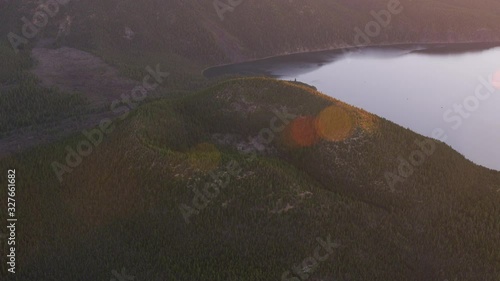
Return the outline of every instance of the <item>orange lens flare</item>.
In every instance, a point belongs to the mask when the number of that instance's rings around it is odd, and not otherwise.
[[[319,138],[315,128],[315,118],[312,116],[303,116],[297,118],[290,123],[288,129],[288,133],[289,143],[293,146],[305,147],[310,146],[317,142]]]
[[[307,147],[313,145],[322,139],[329,141],[342,141],[350,137],[354,131],[356,124],[349,112],[341,107],[337,106],[329,106],[320,112],[317,117],[311,116],[305,116],[299,117],[292,121],[288,126],[285,133],[285,142],[288,146],[295,147]]]
[[[221,159],[221,155],[217,148],[213,144],[207,143],[200,143],[189,151],[188,156],[188,160],[190,164],[193,168],[198,169],[204,172],[208,172],[214,170],[219,166]]]
[[[354,130],[355,125],[349,113],[345,110],[338,106],[330,106],[321,111],[316,120],[315,124],[316,130],[319,136],[324,139],[330,141],[341,141],[349,138]]]

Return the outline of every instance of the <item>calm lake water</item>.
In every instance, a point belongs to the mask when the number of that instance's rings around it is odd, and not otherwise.
[[[405,45],[320,52],[277,57],[251,62],[207,69],[204,74],[209,77],[227,74],[260,75],[264,74],[286,80],[297,80],[314,86],[323,93],[378,115],[428,137],[433,137],[433,132],[441,130],[447,137],[444,141],[473,162],[500,171],[500,44],[463,44],[433,45]]]

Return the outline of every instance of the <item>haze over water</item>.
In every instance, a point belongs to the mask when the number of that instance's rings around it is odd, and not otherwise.
[[[500,47],[483,50],[452,52],[453,48],[401,47],[368,48],[348,53],[326,52],[291,56],[287,62],[286,57],[268,59],[250,64],[244,64],[245,71],[257,72],[262,71],[285,80],[296,80],[315,86],[321,92],[378,115],[431,138],[434,130],[441,129],[447,137],[444,141],[473,162],[500,171]],[[412,151],[414,147],[409,147],[408,152]]]

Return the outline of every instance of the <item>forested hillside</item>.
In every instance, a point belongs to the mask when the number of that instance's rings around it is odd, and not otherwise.
[[[20,172],[18,200],[23,203],[19,216],[23,218],[23,226],[18,231],[20,247],[18,280],[31,280],[44,276],[53,280],[99,280],[110,278],[110,270],[124,268],[140,280],[282,280],[282,274],[313,253],[317,238],[328,239],[333,245],[328,258],[310,270],[311,280],[496,280],[500,273],[498,208],[500,174],[474,165],[446,145],[436,142],[424,165],[415,168],[414,174],[393,186],[388,184],[385,174],[398,168],[397,158],[419,148],[415,141],[426,141],[423,137],[368,113],[322,95],[304,86],[267,79],[243,79],[226,82],[176,101],[159,101],[143,106],[131,116],[115,125],[110,135],[81,160],[81,164],[62,173],[60,183],[54,170],[54,161],[67,165],[65,147],[77,148],[83,139],[79,136],[3,160],[0,168],[14,167]],[[307,121],[317,119],[316,125]]]
[[[383,28],[363,44],[500,41],[500,2],[493,0],[307,0],[272,1],[118,0],[73,0],[59,6],[50,18],[29,37],[13,43],[12,34],[23,36],[23,26],[49,2],[25,0],[0,0],[0,146],[0,183],[5,183],[7,169],[17,170],[17,275],[6,274],[7,263],[0,265],[0,280],[117,280],[116,272],[126,272],[136,280],[207,280],[412,281],[499,281],[500,272],[500,173],[473,164],[444,143],[424,137],[360,109],[328,97],[305,84],[265,78],[244,78],[224,77],[211,80],[202,76],[202,70],[209,66],[290,53],[356,45],[357,28],[366,32],[367,24],[377,21],[371,11],[397,10]],[[154,68],[158,87],[137,99],[129,97],[134,86],[151,77]],[[0,193],[0,205],[7,206],[6,192]],[[322,258],[311,259],[320,245]],[[2,255],[7,247],[2,231]],[[0,221],[7,221],[6,213],[1,211]]]

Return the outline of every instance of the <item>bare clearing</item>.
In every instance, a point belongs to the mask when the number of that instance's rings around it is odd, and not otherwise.
[[[72,48],[64,47],[57,49],[53,49],[42,47],[32,49],[32,57],[37,61],[35,67],[32,71],[40,80],[44,87],[56,87],[70,94],[78,92],[88,98],[91,108],[105,108],[105,110],[76,118],[69,118],[41,126],[37,128],[21,128],[0,139],[0,159],[14,153],[18,153],[32,147],[52,142],[67,136],[98,125],[102,119],[115,117],[108,107],[113,100],[121,99],[120,95],[130,92],[139,82],[119,76],[118,71],[99,58],[89,53]]]
[[[33,72],[41,81],[45,87],[57,87],[64,91],[71,92],[79,92],[86,96],[92,104],[97,105],[107,104],[112,101],[119,98],[121,94],[128,93],[139,83],[136,81],[119,76],[118,71],[104,62],[103,60],[89,53],[69,47],[63,47],[58,49],[36,48],[32,49],[32,57],[38,62]]]

